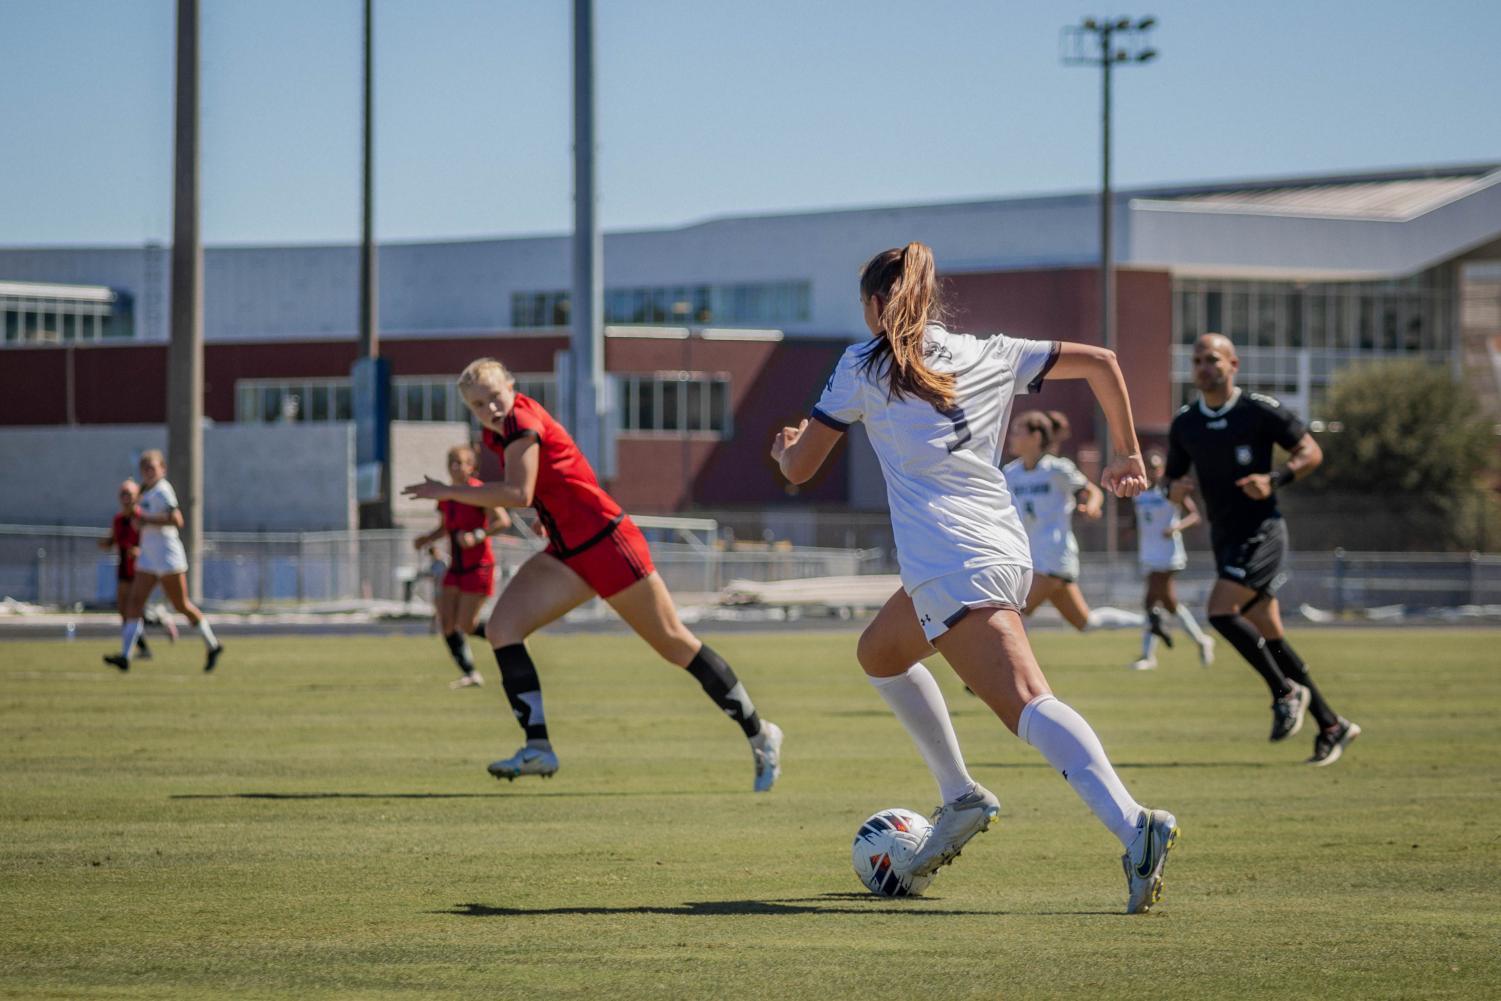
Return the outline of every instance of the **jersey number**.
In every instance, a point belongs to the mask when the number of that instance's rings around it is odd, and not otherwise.
[[[949,408],[939,410],[940,414],[951,421],[956,438],[946,443],[947,452],[952,454],[965,446],[972,438],[965,413],[957,404]]]

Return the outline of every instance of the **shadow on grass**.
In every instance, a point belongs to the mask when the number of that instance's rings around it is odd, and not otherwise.
[[[1188,761],[1186,762],[1115,762],[1114,766],[1119,769],[1202,769],[1235,768],[1261,769],[1287,766],[1272,762],[1210,761],[1204,762]],[[1027,762],[997,762],[971,761],[966,764],[971,768],[1016,769],[1041,769],[1052,770],[1052,766],[1045,761]]]
[[[506,798],[511,794],[505,786],[499,790],[485,793],[472,792],[458,793],[399,792],[387,793],[348,792],[247,792],[212,794],[173,794],[168,797],[172,800],[260,800],[283,801],[316,800],[413,800],[491,798]],[[687,790],[638,791],[603,790],[554,792],[530,790],[523,794],[526,798],[619,797],[660,797],[710,795],[706,793]]]
[[[538,908],[496,906],[478,903],[459,904],[452,908],[428,913],[481,918],[499,917],[653,915],[696,917],[734,916],[767,916],[821,914],[931,916],[935,917],[976,916],[996,917],[1015,916],[1018,912],[1002,910],[964,910],[927,908],[917,897],[894,900],[861,893],[825,893],[817,897],[762,900],[738,900],[687,902],[671,906],[624,906],[620,907],[586,906]],[[1075,911],[1038,913],[1037,916],[1083,916],[1106,915],[1115,916],[1116,912]],[[837,906],[840,902],[859,903],[866,906]]]

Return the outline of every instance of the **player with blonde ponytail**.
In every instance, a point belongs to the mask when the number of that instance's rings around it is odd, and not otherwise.
[[[920,661],[937,650],[1011,731],[1039,750],[1123,846],[1129,913],[1145,912],[1160,898],[1163,867],[1179,828],[1171,812],[1144,808],[1127,792],[1090,725],[1053,694],[1031,650],[1021,618],[1032,576],[1028,540],[996,461],[1015,395],[1038,390],[1046,377],[1087,380],[1109,420],[1116,456],[1102,476],[1102,486],[1122,497],[1138,495],[1147,485],[1125,385],[1112,351],[1079,344],[957,334],[943,327],[932,250],[916,242],[875,255],[861,271],[860,296],[871,339],[846,349],[809,420],[780,431],[771,448],[785,478],[799,484],[814,475],[851,424],[862,419],[885,476],[902,582],[859,639],[856,659],[908,732],[938,784],[941,800],[931,831],[912,860],[911,873],[923,876],[950,862],[974,835],[986,829],[999,814],[999,800],[969,776],[939,686]]]

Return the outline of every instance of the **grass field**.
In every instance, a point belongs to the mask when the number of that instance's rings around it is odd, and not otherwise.
[[[937,795],[914,750],[852,661],[855,633],[740,633],[708,638],[739,670],[764,715],[785,727],[784,778],[771,795],[751,795],[752,762],[741,738],[688,678],[657,662],[634,636],[544,636],[533,641],[563,768],[554,780],[495,783],[483,767],[521,742],[488,659],[486,688],[450,693],[451,668],[438,638],[234,638],[218,676],[200,675],[201,645],[184,641],[122,677],[99,664],[105,643],[0,643],[0,923],[0,997],[564,998],[1111,997],[1497,997],[1501,957],[1501,632],[1321,630],[1294,637],[1337,707],[1366,729],[1345,760],[1328,770],[1303,767],[1312,732],[1272,747],[1264,688],[1231,654],[1206,671],[1180,650],[1152,674],[1123,672],[1136,636],[1039,633],[1035,643],[1056,691],[1090,719],[1138,799],[1174,810],[1183,828],[1157,914],[1126,918],[1118,847],[1050,769],[939,670],[972,771],[1002,798],[1002,819],[918,900],[884,901],[863,893],[848,864],[857,822],[886,805],[931,811]]]

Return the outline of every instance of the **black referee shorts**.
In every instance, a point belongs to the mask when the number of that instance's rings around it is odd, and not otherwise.
[[[1285,582],[1287,575],[1284,568],[1288,547],[1288,537],[1284,520],[1279,516],[1264,520],[1251,534],[1222,537],[1216,534],[1213,539],[1218,577],[1262,594],[1271,595]]]

